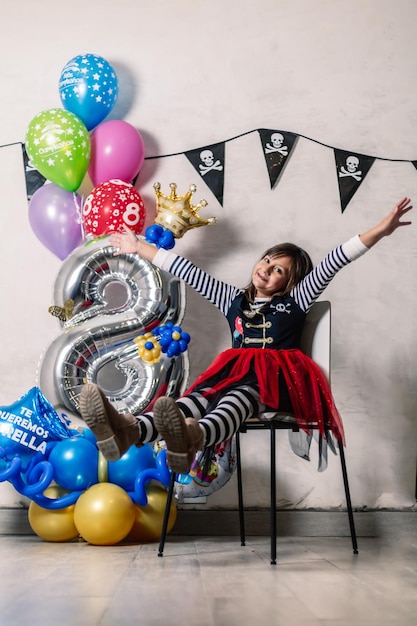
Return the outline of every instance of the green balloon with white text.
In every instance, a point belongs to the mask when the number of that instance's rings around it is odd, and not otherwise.
[[[90,137],[87,128],[79,118],[71,112],[56,108],[43,111],[37,114],[28,125],[25,142],[26,150],[31,163],[43,176],[60,187],[68,191],[74,191],[79,188],[87,171],[90,159],[91,147]]]

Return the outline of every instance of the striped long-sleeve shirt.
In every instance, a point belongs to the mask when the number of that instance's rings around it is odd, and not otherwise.
[[[358,235],[343,244],[335,248],[301,281],[288,294],[263,301],[256,302],[252,305],[248,303],[243,289],[237,287],[215,278],[188,260],[171,252],[159,249],[153,261],[156,265],[180,278],[219,309],[227,318],[233,338],[233,347],[266,348],[298,348],[306,314],[339,270],[369,250],[361,241]]]

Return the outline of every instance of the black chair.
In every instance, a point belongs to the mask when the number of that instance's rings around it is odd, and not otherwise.
[[[252,430],[266,430],[270,432],[270,508],[271,564],[276,564],[276,537],[277,533],[276,522],[276,430],[290,430],[295,432],[299,430],[292,415],[275,414],[262,414],[255,418],[247,420],[236,434],[236,447],[239,518],[241,545],[244,546],[246,542],[244,514],[240,435]],[[302,350],[314,360],[321,368],[330,381],[330,362],[331,318],[330,303],[326,301],[314,303],[306,318],[302,339]],[[358,548],[343,444],[338,442],[338,447],[341,465],[352,544],[354,553],[358,554]],[[167,501],[159,547],[158,556],[162,557],[165,543],[169,515],[176,479],[176,474],[172,473],[168,493]]]

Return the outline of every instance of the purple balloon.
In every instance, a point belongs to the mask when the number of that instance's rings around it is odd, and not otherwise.
[[[80,219],[81,211],[81,198],[75,193],[64,189],[52,183],[47,183],[34,193],[29,203],[29,220],[32,230],[40,241],[62,261],[76,248],[83,242],[83,233]]]

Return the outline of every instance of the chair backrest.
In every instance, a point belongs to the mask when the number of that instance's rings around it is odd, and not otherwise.
[[[301,339],[301,347],[302,351],[313,359],[320,367],[328,380],[330,380],[331,320],[331,307],[329,301],[319,301],[314,304],[307,315]]]

